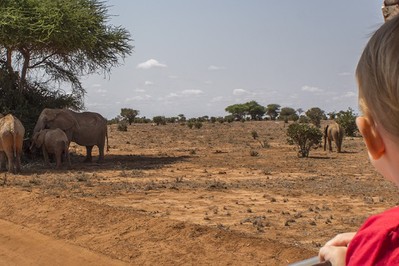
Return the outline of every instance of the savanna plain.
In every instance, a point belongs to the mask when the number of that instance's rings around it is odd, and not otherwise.
[[[41,157],[33,160],[24,157],[23,172],[17,175],[0,173],[0,265],[285,265],[317,255],[320,246],[338,233],[356,230],[366,217],[397,205],[399,201],[397,189],[376,172],[370,163],[361,137],[344,137],[343,153],[324,151],[322,147],[312,149],[308,158],[299,158],[297,147],[287,143],[287,125],[282,122],[260,121],[258,122],[204,123],[202,128],[194,130],[179,124],[156,126],[149,124],[132,124],[127,131],[118,131],[116,125],[108,126],[109,148],[103,163],[83,163],[85,149],[72,143],[70,147],[72,167],[57,170],[44,166]],[[256,140],[252,135],[253,130],[259,134]]]

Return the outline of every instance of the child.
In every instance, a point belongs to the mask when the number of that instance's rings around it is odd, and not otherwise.
[[[384,177],[399,186],[399,16],[394,16],[380,27],[371,38],[365,48],[357,66],[356,73],[359,90],[359,105],[362,115],[355,120],[366,145],[371,163]],[[329,261],[333,265],[399,265],[399,206],[377,215],[368,218],[356,233],[347,233],[338,235],[327,243],[320,249],[319,256],[321,261]]]

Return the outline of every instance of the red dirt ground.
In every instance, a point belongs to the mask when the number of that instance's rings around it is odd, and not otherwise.
[[[239,265],[284,265],[316,255],[321,245],[338,233],[356,230],[366,217],[397,205],[399,199],[396,187],[382,178],[370,164],[361,137],[344,139],[343,153],[325,152],[320,148],[310,151],[310,158],[298,158],[296,147],[287,144],[286,127],[282,122],[263,121],[225,124],[205,123],[200,130],[177,124],[162,126],[139,124],[129,126],[127,132],[116,131],[116,124],[109,127],[109,144],[111,148],[102,164],[83,164],[83,147],[72,145],[72,169],[55,170],[46,168],[41,160],[25,163],[21,175],[0,174],[0,265]],[[259,134],[258,141],[252,138],[252,130]],[[260,141],[269,143],[270,148],[262,148]]]

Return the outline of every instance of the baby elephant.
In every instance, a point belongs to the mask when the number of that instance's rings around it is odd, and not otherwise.
[[[69,167],[71,166],[69,154],[69,142],[65,132],[58,128],[56,129],[44,129],[34,134],[32,138],[32,142],[31,149],[36,145],[37,148],[42,148],[44,159],[47,166],[49,166],[49,159],[48,154],[50,153],[55,155],[56,161],[56,169],[60,168],[62,160],[62,154],[64,153],[66,159]]]

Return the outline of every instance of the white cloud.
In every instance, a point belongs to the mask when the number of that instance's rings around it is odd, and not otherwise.
[[[179,77],[175,75],[169,75],[168,77],[171,79],[176,79]]]
[[[138,101],[149,100],[147,99],[153,98],[149,95],[144,95],[140,96],[136,96],[129,98],[126,99],[125,102]]]
[[[323,90],[319,88],[310,86],[306,86],[306,85],[301,88],[302,91],[313,92],[322,92]]]
[[[161,67],[163,68],[168,66],[165,64],[163,64],[154,59],[150,59],[145,62],[141,63],[137,65],[137,68],[142,69],[148,69],[156,67]]]
[[[155,84],[151,81],[145,81],[144,85],[149,86],[153,85]]]
[[[165,98],[175,98],[180,96],[176,93],[172,93],[168,94]]]
[[[101,88],[95,91],[98,93],[99,93],[103,94],[107,92],[107,90],[105,89],[101,89]]]
[[[198,95],[203,93],[203,91],[199,90],[192,89],[190,90],[183,90],[181,93],[184,95]]]
[[[346,98],[355,97],[357,96],[357,94],[351,91],[347,92],[342,96]]]
[[[222,70],[226,68],[222,66],[218,66],[212,65],[208,67],[208,70],[213,71]]]
[[[213,98],[209,101],[212,102],[219,102],[223,101],[224,97],[222,96],[218,96]]]
[[[140,92],[141,93],[146,92],[146,90],[138,88],[135,89],[136,92]]]
[[[237,96],[239,95],[250,94],[250,92],[243,89],[234,89],[233,91],[233,95],[237,95]]]
[[[349,72],[342,72],[337,75],[342,76],[350,76],[353,74]]]

